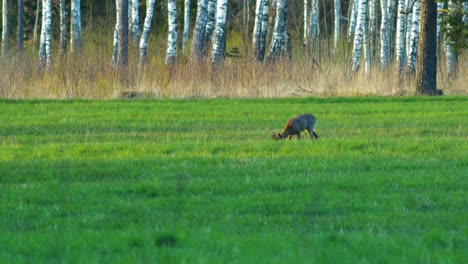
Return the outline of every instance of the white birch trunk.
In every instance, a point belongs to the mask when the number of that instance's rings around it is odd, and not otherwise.
[[[130,24],[130,35],[135,46],[137,46],[140,38],[140,29],[139,10],[139,0],[130,0],[131,2],[131,8],[130,13],[131,11]]]
[[[466,25],[468,25],[468,1],[464,1],[462,4],[463,6],[464,14],[462,18],[463,23]]]
[[[288,37],[286,29],[287,25],[286,17],[287,15],[287,0],[276,0],[276,14],[273,31],[272,35],[272,39],[270,45],[268,60],[273,61],[277,59],[283,55],[288,55],[282,53],[287,49],[288,41]]]
[[[8,47],[8,19],[7,15],[8,11],[8,2],[7,0],[3,0],[2,17],[2,57],[4,58],[6,55]]]
[[[216,65],[220,64],[224,61],[225,45],[226,41],[225,30],[226,19],[227,9],[228,0],[217,0],[217,6],[215,27],[212,44],[213,42],[211,59],[212,65]]]
[[[190,0],[185,0],[184,3],[184,19],[183,38],[183,50],[184,54],[186,52],[188,47],[187,46],[189,37],[190,25]]]
[[[166,55],[165,62],[166,64],[171,66],[174,64],[176,56],[177,42],[177,17],[176,0],[168,0],[168,35]]]
[[[437,15],[437,21],[436,32],[437,36],[436,36],[439,43],[440,37],[440,33],[442,17],[445,15],[441,12],[438,12]],[[443,9],[444,5],[444,2],[437,2],[437,10],[439,10]]]
[[[359,68],[360,64],[361,51],[364,32],[364,28],[366,25],[366,18],[367,0],[359,0],[358,12],[357,17],[355,32],[353,43],[352,62],[351,60],[352,65],[351,66],[352,72],[356,72]]]
[[[391,27],[392,27],[390,19],[388,4],[388,0],[380,0],[381,8],[381,17],[380,40],[380,44],[381,48],[380,53],[380,65],[381,69],[386,69],[390,63],[390,50],[391,48],[390,43]]]
[[[358,10],[359,0],[352,0],[352,3],[351,1],[349,6],[350,12],[349,19],[348,38],[348,42],[350,43],[354,38],[355,33],[356,21]]]
[[[118,36],[118,42],[117,63],[117,67],[121,70],[127,69],[128,63],[128,44],[129,22],[128,18],[129,0],[119,0],[118,3],[119,7],[118,9],[119,11],[117,20],[119,21]]]
[[[21,54],[23,52],[24,46],[24,4],[23,0],[18,0],[18,21],[17,48],[19,54]]]
[[[310,32],[312,40],[315,40],[318,36],[320,32],[318,21],[319,21],[319,0],[312,0],[311,20],[311,32]]]
[[[147,50],[149,35],[150,28],[152,19],[154,12],[154,10],[155,0],[149,0],[148,3],[146,14],[144,22],[143,30],[140,41],[140,46],[139,44],[140,50],[140,65],[142,65],[146,64]]]
[[[67,27],[66,20],[67,22],[66,1],[67,0],[60,0],[60,54],[63,55],[67,52],[67,44],[68,40]]]
[[[193,36],[192,43],[192,55],[193,59],[200,63],[204,60],[205,56],[205,44],[204,39],[206,26],[207,14],[207,6],[208,0],[198,0],[197,9],[196,21],[195,23]]]
[[[374,61],[376,52],[377,32],[376,5],[376,0],[368,0],[368,10],[369,18],[368,25],[369,25],[368,29],[365,34],[366,35],[369,42],[369,48],[367,56],[366,54],[366,59],[368,58],[369,63],[369,67],[374,64]]]
[[[396,56],[398,73],[401,74],[404,72],[404,68],[406,60],[405,38],[406,32],[406,15],[402,12],[406,11],[405,0],[398,0],[398,6],[397,11],[398,9],[397,17],[396,44],[395,48],[396,52]]]
[[[408,48],[408,52],[407,67],[409,73],[414,74],[416,69],[416,65],[417,53],[419,39],[420,23],[420,1],[416,1],[414,4],[413,9],[412,21],[410,39],[410,43]]]
[[[452,40],[446,36],[444,36],[444,47],[446,58],[446,62],[447,76],[451,79],[454,75],[455,77],[457,69],[458,61],[458,56],[455,52],[453,47],[453,43],[454,44]],[[448,3],[449,17],[451,11],[453,12],[456,8],[455,4],[453,0],[449,0]],[[450,31],[451,26],[452,25],[448,24],[446,26],[448,31]]]
[[[72,0],[71,3],[71,11],[72,15],[71,20],[71,28],[70,32],[71,36],[70,45],[71,52],[78,52],[81,48],[81,19],[80,4],[80,0]]]
[[[205,42],[205,46],[208,47],[209,43],[210,43],[215,25],[216,16],[217,8],[217,0],[208,0],[207,12],[207,16],[205,32],[204,40]]]
[[[116,0],[116,21],[113,38],[113,48],[112,65],[117,66],[118,47],[118,38],[119,20],[119,14],[120,10],[119,9],[120,5],[119,4],[119,0]]]
[[[52,62],[51,59],[51,0],[43,0],[42,12],[43,16],[42,15],[41,33],[40,40],[39,57],[40,65],[50,67]]]
[[[304,43],[308,43],[310,31],[310,15],[309,4],[309,0],[303,0],[303,37]]]
[[[369,28],[365,26],[364,29],[363,38],[364,50],[365,64],[364,71],[366,75],[369,75],[371,71],[372,59],[370,48]],[[373,0],[369,0],[369,4],[371,1]]]
[[[268,11],[269,7],[268,4],[268,0],[257,0],[256,4],[255,19],[253,35],[253,52],[254,60],[263,61],[265,53],[266,41],[266,37],[268,22]]]
[[[340,38],[341,24],[341,1],[339,0],[334,0],[334,48],[337,49]]]
[[[411,33],[412,26],[413,12],[414,8],[410,9],[413,5],[413,1],[415,0],[405,0],[406,12],[405,17],[406,15],[406,38],[405,42],[406,56],[406,61],[407,59],[408,61],[409,47],[410,47]],[[407,65],[407,61],[406,62]]]

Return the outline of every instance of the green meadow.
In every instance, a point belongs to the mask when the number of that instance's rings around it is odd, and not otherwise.
[[[468,96],[453,97],[378,97],[267,99],[187,99],[83,101],[0,100],[0,263],[466,263],[468,256]],[[317,118],[318,140],[310,140],[304,131],[302,140],[273,141],[271,134],[282,129],[287,119],[302,113],[313,113]]]

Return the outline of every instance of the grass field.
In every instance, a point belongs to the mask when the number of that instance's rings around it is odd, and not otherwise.
[[[362,97],[354,98],[253,99],[97,101],[0,101],[0,263],[464,263],[468,260],[468,97],[399,97],[383,98]],[[273,141],[270,136],[273,131],[279,132],[288,118],[307,111],[317,116],[319,140]]]

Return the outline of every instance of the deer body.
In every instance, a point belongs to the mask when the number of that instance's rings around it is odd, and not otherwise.
[[[294,135],[298,135],[297,136],[300,141],[302,131],[307,130],[309,134],[311,139],[318,139],[318,135],[316,134],[314,130],[316,123],[316,119],[313,115],[309,114],[302,114],[287,121],[284,128],[282,132],[277,134],[273,133],[272,136],[275,140],[284,139],[287,137],[291,140]]]

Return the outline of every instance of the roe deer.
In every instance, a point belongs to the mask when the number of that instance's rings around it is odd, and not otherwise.
[[[273,133],[272,135],[273,139],[277,140],[284,139],[287,137],[291,140],[294,135],[297,135],[300,141],[301,135],[301,131],[307,130],[309,134],[311,139],[318,139],[318,135],[316,134],[314,130],[316,123],[316,119],[313,115],[309,114],[302,114],[287,121],[284,128],[282,132],[277,134]]]

